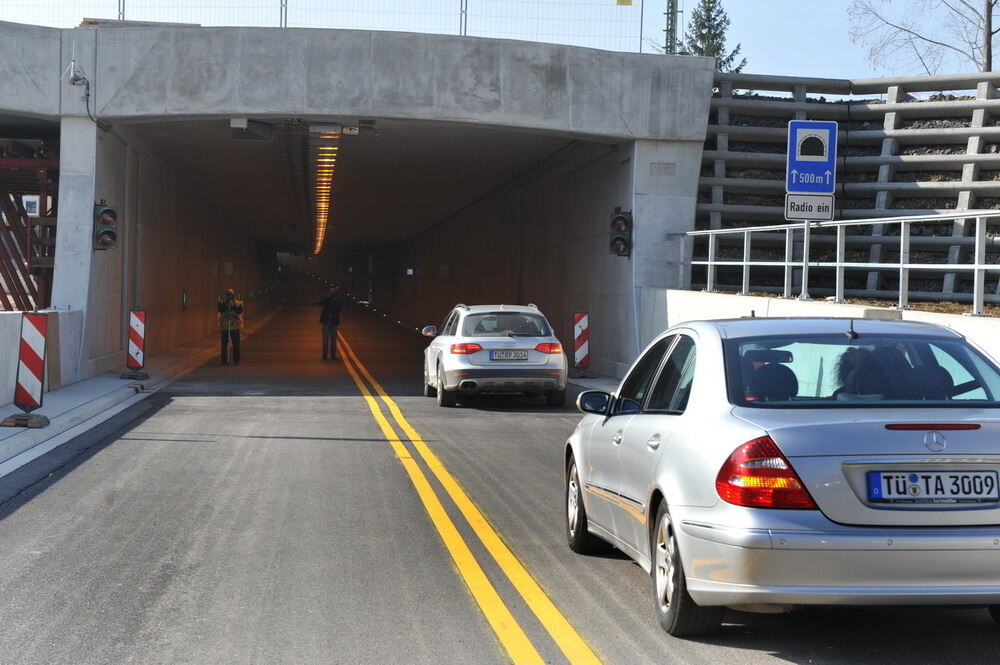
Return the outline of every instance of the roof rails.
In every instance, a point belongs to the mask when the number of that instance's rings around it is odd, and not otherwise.
[[[467,305],[463,303],[458,303],[460,304],[456,304],[455,308],[458,309],[469,309],[468,305]]]
[[[538,310],[539,309],[537,305],[533,303],[528,303],[528,307]]]

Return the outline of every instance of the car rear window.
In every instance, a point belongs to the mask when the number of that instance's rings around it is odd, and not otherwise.
[[[544,317],[538,314],[513,312],[491,312],[493,313],[471,314],[467,315],[462,325],[462,335],[467,337],[484,336],[550,336],[551,332],[547,322]]]
[[[736,405],[765,408],[834,408],[838,407],[935,406],[1000,407],[1000,369],[965,341],[951,338],[912,335],[892,336],[863,334],[852,339],[842,333],[826,335],[790,335],[735,339],[724,341],[728,389],[731,402]]]

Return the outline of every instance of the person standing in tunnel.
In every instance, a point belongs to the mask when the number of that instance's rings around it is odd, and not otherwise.
[[[229,288],[224,297],[218,304],[218,319],[221,342],[221,365],[227,365],[230,342],[232,346],[232,364],[240,364],[240,337],[244,319],[244,304],[242,300],[238,299],[235,291]]]
[[[331,287],[327,296],[317,303],[322,307],[320,318],[322,326],[322,360],[328,359],[337,360],[336,347],[337,332],[340,321],[341,304],[336,292],[337,287]]]

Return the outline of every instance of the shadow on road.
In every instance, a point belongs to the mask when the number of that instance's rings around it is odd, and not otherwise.
[[[810,664],[855,665],[866,663],[930,664],[959,663],[966,665],[994,665],[1000,658],[1000,628],[984,608],[965,608],[862,607],[858,608],[809,608],[783,615],[764,615],[727,611],[723,632],[711,639],[702,640],[705,644],[763,652],[792,663]]]

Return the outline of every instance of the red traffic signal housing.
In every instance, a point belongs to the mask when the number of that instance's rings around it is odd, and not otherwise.
[[[631,243],[633,219],[631,212],[617,212],[612,215],[610,223],[610,229],[609,250],[611,254],[618,256],[630,257],[632,243]]]
[[[103,250],[112,249],[117,246],[117,234],[118,214],[116,209],[112,206],[101,204],[96,204],[94,210],[93,250]]]

